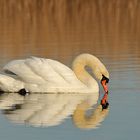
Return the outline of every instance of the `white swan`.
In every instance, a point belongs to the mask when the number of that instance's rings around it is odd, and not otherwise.
[[[91,68],[93,72],[97,79],[107,81],[109,78],[109,74],[106,68],[105,67],[98,58],[92,55],[88,54],[81,54],[74,60],[73,65],[73,71],[69,68],[63,64],[57,61],[49,59],[33,57],[21,60],[14,60],[8,63],[3,69],[5,73],[6,74],[0,74],[0,89],[5,92],[17,92],[21,90],[22,89],[26,89],[26,91],[33,92],[98,92],[99,90],[98,84],[94,78],[85,70],[85,66],[87,66]],[[103,83],[104,88],[107,92],[106,82]]]

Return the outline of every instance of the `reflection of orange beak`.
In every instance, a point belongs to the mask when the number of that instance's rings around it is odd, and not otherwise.
[[[106,80],[102,80],[101,83],[106,94],[107,92],[108,94],[108,88],[106,82]]]

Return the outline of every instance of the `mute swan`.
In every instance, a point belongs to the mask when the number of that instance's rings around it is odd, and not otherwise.
[[[0,103],[0,109],[2,109],[4,114],[10,121],[23,124],[25,123],[33,126],[44,127],[55,126],[60,124],[67,118],[71,116],[72,116],[73,123],[79,128],[90,129],[95,128],[100,125],[107,115],[109,110],[103,110],[102,112],[102,108],[101,105],[99,105],[93,109],[93,105],[97,104],[97,100],[94,95],[93,93],[89,93],[85,94],[86,93],[72,94],[59,94],[55,93],[51,94],[37,93],[32,93],[25,97],[18,95],[20,94],[12,93],[8,93],[1,96],[0,97],[1,102]],[[90,110],[88,109],[92,109],[92,114],[91,114],[87,116],[87,110]]]
[[[23,89],[29,92],[71,92],[90,93],[94,92],[98,93],[99,91],[99,87],[97,82],[96,81],[85,69],[86,66],[90,67],[96,78],[100,80],[103,87],[105,91],[105,96],[103,97],[102,104],[105,104],[107,100],[108,89],[106,83],[108,83],[109,79],[109,73],[101,61],[96,57],[92,55],[88,54],[82,54],[78,56],[77,56],[72,65],[73,70],[61,63],[55,60],[48,59],[35,57],[31,57],[26,59],[20,60],[14,60],[8,63],[3,69],[5,73],[6,74],[0,74],[0,89],[5,92],[18,92],[23,90]]]

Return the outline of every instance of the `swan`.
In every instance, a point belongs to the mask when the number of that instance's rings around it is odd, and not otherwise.
[[[91,68],[93,73],[98,80],[100,80],[103,87],[105,91],[105,94],[103,98],[102,103],[103,105],[107,101],[108,89],[107,84],[109,80],[109,73],[108,71],[102,62],[96,57],[90,54],[80,54],[80,55],[76,57],[72,64],[72,69],[71,69],[63,64],[55,60],[42,58],[34,57],[32,57],[20,60],[14,60],[5,65],[3,69],[4,74],[0,74],[0,90],[4,92],[19,92],[24,90],[27,92],[71,92],[90,93],[94,92],[98,93],[99,91],[99,87],[97,82],[89,73],[85,68],[86,67],[87,67]],[[98,94],[95,95],[98,96]]]

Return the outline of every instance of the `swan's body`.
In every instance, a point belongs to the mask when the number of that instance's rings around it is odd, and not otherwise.
[[[96,77],[101,80],[103,74],[109,77],[108,71],[106,70],[105,66],[101,63],[99,59],[89,54],[81,54],[74,60],[73,65],[73,70],[72,70],[63,64],[57,61],[49,59],[33,57],[22,60],[15,60],[10,62],[3,68],[5,73],[0,75],[0,88],[2,91],[9,92],[17,92],[21,89],[25,89],[30,92],[98,92],[99,88],[97,83],[95,79],[85,70],[85,66],[91,67]]]

